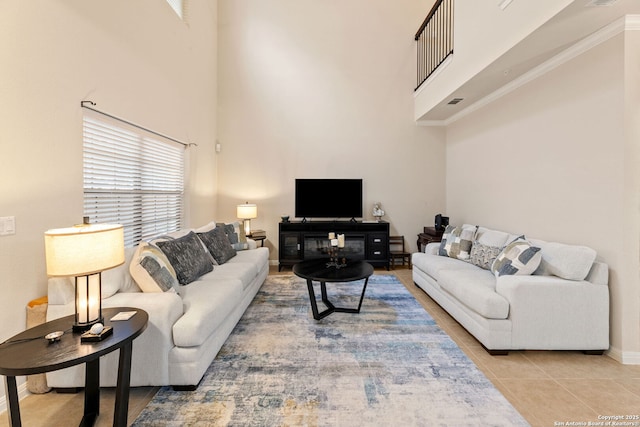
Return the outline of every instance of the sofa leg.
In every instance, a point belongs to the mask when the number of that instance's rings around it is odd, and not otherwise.
[[[201,382],[203,377],[198,381],[198,383],[194,385],[172,385],[173,390],[176,391],[195,391],[199,386]]]
[[[485,351],[486,351],[492,356],[506,356],[509,354],[509,350],[505,350],[489,349],[485,347],[485,346],[481,344]]]
[[[602,356],[605,352],[605,350],[585,350],[582,352],[586,355],[593,355]]]
[[[195,384],[197,385],[173,385],[172,388],[175,391],[194,391],[198,388],[199,384]]]

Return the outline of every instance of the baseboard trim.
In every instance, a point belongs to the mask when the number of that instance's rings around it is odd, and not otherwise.
[[[19,400],[21,400],[25,397],[31,394],[27,389],[27,385],[26,381],[16,387],[18,388],[18,394]],[[3,395],[0,399],[0,413],[7,411],[7,399],[6,395]]]
[[[611,348],[607,353],[608,356],[621,363],[627,365],[640,365],[640,352],[625,352],[620,350],[616,348]]]

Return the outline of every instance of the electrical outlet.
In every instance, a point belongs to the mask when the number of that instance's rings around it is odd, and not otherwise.
[[[14,235],[15,233],[15,217],[13,216],[8,216],[6,217],[0,217],[0,235]]]

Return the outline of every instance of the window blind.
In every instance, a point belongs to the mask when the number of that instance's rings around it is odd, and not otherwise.
[[[91,223],[116,223],[124,225],[125,239],[125,246],[132,246],[144,240],[180,229],[183,215],[184,171],[184,147],[159,137],[152,137],[140,130],[104,121],[85,114],[83,119],[84,215],[89,217]]]

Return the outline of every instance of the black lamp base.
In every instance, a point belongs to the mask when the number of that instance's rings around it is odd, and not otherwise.
[[[92,326],[98,323],[100,323],[104,324],[104,319],[101,314],[100,317],[92,321],[85,323],[79,323],[77,322],[72,325],[72,329],[74,333],[82,333],[89,330]]]
[[[81,342],[97,342],[101,341],[109,336],[113,334],[113,328],[110,326],[105,326],[102,331],[98,334],[94,334],[89,331],[85,332],[81,335]]]

